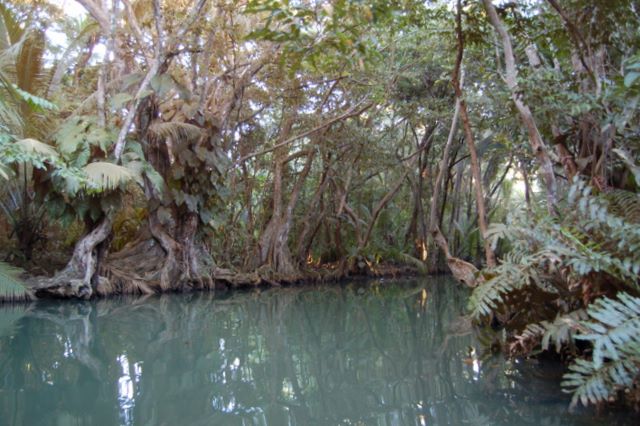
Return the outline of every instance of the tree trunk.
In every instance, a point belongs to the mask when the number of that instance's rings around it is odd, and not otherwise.
[[[111,219],[105,215],[96,226],[76,243],[72,257],[64,269],[51,278],[40,280],[37,284],[35,294],[39,297],[87,298],[91,298],[96,292],[102,291],[99,287],[101,283],[97,275],[100,263],[98,246],[110,236],[112,228]]]
[[[496,262],[495,255],[490,243],[487,238],[487,224],[485,202],[482,185],[481,168],[476,148],[467,107],[463,94],[460,76],[464,49],[464,37],[462,33],[461,22],[461,8],[460,1],[458,1],[457,20],[456,30],[458,41],[458,49],[455,68],[452,77],[452,82],[459,105],[461,119],[471,159],[471,168],[474,184],[479,229],[483,241],[486,261],[488,267],[496,267]]]
[[[460,101],[456,98],[456,104],[446,144],[444,148],[441,160],[439,166],[438,174],[435,181],[430,205],[429,226],[429,231],[432,236],[428,247],[433,250],[429,250],[429,272],[436,272],[438,255],[435,249],[435,242],[433,234],[441,219],[442,214],[438,216],[440,192],[442,188],[442,182],[445,171],[449,166],[449,154],[457,129],[457,124],[460,112]]]
[[[517,82],[517,73],[516,64],[510,37],[498,15],[493,5],[491,0],[483,0],[484,5],[491,23],[498,33],[501,39],[503,47],[505,63],[505,78],[507,85],[510,89],[512,98],[519,112],[521,118],[527,129],[530,144],[539,164],[544,179],[547,196],[547,207],[550,214],[556,216],[556,207],[557,201],[556,197],[557,185],[553,168],[546,144],[543,140],[535,122],[532,112],[524,100],[523,92],[519,88]]]

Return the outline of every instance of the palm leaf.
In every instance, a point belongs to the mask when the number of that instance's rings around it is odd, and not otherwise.
[[[6,48],[11,45],[17,43],[22,37],[25,31],[20,24],[10,9],[2,2],[0,2],[0,48]]]
[[[31,93],[42,93],[42,89],[45,83],[44,61],[45,37],[44,32],[40,31],[36,31],[25,34],[25,42],[22,44],[22,48],[18,57],[16,65],[17,86],[24,91]]]
[[[21,147],[25,151],[29,153],[39,154],[42,155],[57,159],[59,156],[55,148],[51,146],[32,138],[26,138],[14,142]]]
[[[7,302],[31,300],[32,298],[31,294],[19,276],[22,271],[14,267],[3,262],[0,262],[0,303]]]
[[[179,122],[164,122],[162,123],[154,123],[149,128],[150,133],[158,138],[163,139],[171,138],[174,141],[178,142],[195,140],[201,137],[203,133],[201,128],[191,124]]]
[[[125,184],[135,180],[139,180],[139,177],[131,170],[125,167],[113,163],[98,161],[86,165],[83,170],[86,175],[89,182],[94,188],[100,191],[112,190],[118,188],[121,184]]]

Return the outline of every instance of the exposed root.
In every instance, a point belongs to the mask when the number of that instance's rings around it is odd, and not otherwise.
[[[462,283],[470,287],[475,287],[484,281],[484,279],[480,272],[475,266],[470,263],[451,255],[449,248],[448,243],[437,226],[431,231],[437,244],[445,254],[448,266],[453,276]]]
[[[92,244],[84,244],[82,250],[77,249],[67,267],[53,278],[40,281],[36,289],[36,297],[63,298],[79,298],[102,297],[119,294],[149,295],[159,293],[198,290],[213,290],[217,288],[237,288],[290,285],[302,282],[328,282],[356,276],[393,276],[407,273],[406,269],[399,269],[393,265],[382,267],[356,261],[342,262],[333,268],[303,269],[295,268],[289,273],[284,273],[270,264],[263,265],[251,272],[241,272],[218,267],[203,245],[194,243],[192,228],[188,222],[178,234],[178,238],[174,238],[158,223],[150,222],[150,226],[133,242],[128,244],[119,252],[111,254],[102,261],[88,259],[93,263],[81,264],[77,259],[90,254],[95,257],[98,245],[108,234],[100,233],[99,238],[91,238]],[[82,274],[84,264],[94,268],[93,274]],[[97,232],[91,234],[95,237]]]
[[[88,299],[94,294],[93,282],[99,282],[96,275],[100,263],[98,246],[110,236],[112,223],[106,215],[94,229],[82,238],[76,245],[72,257],[65,268],[50,278],[36,279],[34,289],[36,297],[73,298]]]

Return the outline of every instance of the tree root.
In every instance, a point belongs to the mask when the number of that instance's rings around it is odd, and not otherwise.
[[[96,274],[100,263],[98,246],[110,236],[112,223],[106,215],[95,227],[76,244],[72,257],[64,269],[51,278],[39,278],[34,280],[34,291],[37,298],[71,298],[90,299],[94,293],[93,281],[100,282]]]
[[[264,265],[251,272],[241,272],[218,267],[202,245],[196,244],[191,247],[189,252],[183,250],[183,244],[176,244],[169,253],[151,232],[147,232],[118,252],[111,254],[101,262],[93,280],[93,288],[76,270],[69,266],[52,278],[41,281],[35,292],[37,297],[60,298],[86,298],[125,294],[148,295],[167,292],[201,291],[211,291],[218,289],[254,288],[260,286],[273,286],[292,285],[304,282],[326,282],[337,281],[349,277],[364,276],[369,277],[392,276],[408,272],[393,266],[372,269],[369,264],[360,269],[355,261],[342,263],[334,268],[298,269],[292,275],[276,271],[271,265]]]

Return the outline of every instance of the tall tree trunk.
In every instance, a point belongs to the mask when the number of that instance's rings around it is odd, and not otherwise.
[[[461,119],[471,159],[471,168],[473,179],[477,209],[478,221],[480,232],[483,242],[485,255],[487,266],[492,267],[496,267],[496,261],[494,253],[490,243],[487,238],[487,222],[486,215],[485,200],[483,192],[481,168],[475,144],[466,102],[463,94],[460,75],[461,71],[464,48],[464,36],[462,32],[461,17],[461,7],[460,0],[458,0],[456,31],[457,32],[458,46],[456,61],[452,77],[452,82],[459,105]]]
[[[322,204],[322,199],[325,191],[328,186],[333,173],[330,164],[325,164],[318,186],[315,191],[312,199],[307,208],[307,213],[303,221],[303,228],[298,237],[298,242],[296,250],[297,260],[299,264],[305,262],[309,254],[310,247],[322,221],[326,214],[326,207]],[[325,158],[325,162],[330,159]]]
[[[289,159],[283,157],[284,153],[278,153],[280,149],[276,153],[276,162],[274,174],[273,214],[260,240],[260,247],[261,265],[269,265],[272,272],[287,280],[296,280],[299,275],[298,267],[291,254],[288,246],[289,242],[289,236],[292,226],[294,210],[296,206],[303,186],[310,171],[317,150],[310,148],[305,151],[306,162],[293,187],[287,203],[284,207],[283,192],[283,171]]]
[[[556,197],[557,185],[552,163],[548,151],[547,147],[541,136],[532,113],[528,106],[524,101],[524,94],[519,88],[517,82],[517,73],[516,64],[510,37],[502,22],[497,14],[496,10],[491,0],[483,0],[484,5],[491,23],[498,33],[501,39],[503,47],[505,63],[505,79],[513,100],[524,124],[527,129],[530,144],[537,159],[544,179],[547,197],[547,207],[550,215],[556,215],[556,209],[557,199]]]
[[[445,145],[439,167],[438,173],[434,184],[434,188],[430,204],[429,227],[429,231],[432,236],[429,242],[429,272],[435,272],[437,265],[437,261],[438,257],[435,248],[436,245],[433,236],[441,220],[441,215],[438,214],[440,193],[442,189],[442,183],[445,172],[449,166],[449,155],[454,138],[457,131],[457,124],[459,117],[461,104],[459,99],[456,99],[456,104],[446,144]]]

